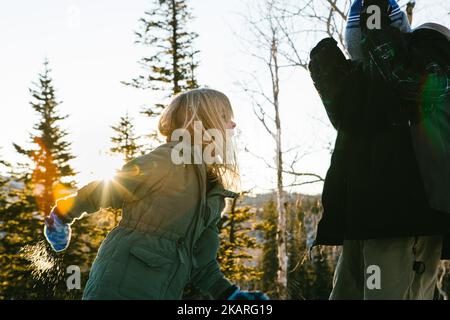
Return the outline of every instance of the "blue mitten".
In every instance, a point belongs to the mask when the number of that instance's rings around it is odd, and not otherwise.
[[[227,300],[269,300],[269,297],[262,292],[258,291],[242,291],[238,288],[236,288],[236,290],[229,296]]]
[[[70,241],[71,235],[71,229],[69,224],[64,222],[60,219],[56,213],[57,207],[55,206],[51,212],[49,217],[45,219],[44,234],[47,240],[55,252],[59,252],[65,250],[68,246]]]

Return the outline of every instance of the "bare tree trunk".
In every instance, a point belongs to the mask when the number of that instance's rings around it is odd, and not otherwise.
[[[250,54],[264,65],[265,70],[269,71],[270,89],[266,88],[259,83],[257,77],[253,78],[258,88],[254,90],[244,85],[244,90],[251,95],[254,106],[254,112],[258,119],[275,142],[274,162],[269,163],[264,159],[269,168],[274,169],[276,173],[276,188],[277,230],[276,234],[278,267],[277,278],[277,291],[279,299],[288,299],[288,270],[289,262],[287,241],[291,239],[288,227],[288,215],[286,207],[286,198],[285,187],[294,186],[284,184],[283,175],[287,174],[300,178],[311,177],[317,180],[294,184],[299,185],[323,181],[320,176],[314,174],[295,172],[292,163],[291,170],[286,170],[285,157],[290,150],[283,150],[282,137],[282,125],[280,115],[280,76],[281,68],[285,68],[291,65],[297,65],[297,61],[301,60],[305,68],[307,64],[300,56],[300,52],[296,52],[296,59],[287,59],[286,54],[283,50],[286,45],[294,47],[294,40],[289,38],[288,29],[283,29],[284,25],[276,14],[292,15],[288,12],[278,12],[283,8],[284,1],[272,0],[265,0],[263,5],[252,8],[252,12],[257,12],[257,16],[254,20],[249,15],[247,19],[250,26],[249,30],[253,37],[250,41],[254,43],[254,48],[258,48],[257,52],[251,51]],[[271,90],[270,94],[265,92]]]
[[[277,181],[277,209],[278,213],[277,240],[278,252],[279,268],[277,276],[279,299],[287,299],[287,269],[288,265],[287,246],[286,236],[287,228],[285,202],[283,183],[283,155],[281,133],[281,125],[279,107],[279,93],[280,89],[279,84],[278,46],[278,40],[276,30],[272,29],[272,38],[270,60],[269,64],[271,75],[272,84],[273,104],[275,112],[275,127],[276,159]]]

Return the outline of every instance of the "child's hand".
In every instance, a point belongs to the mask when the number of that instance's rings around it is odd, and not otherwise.
[[[49,217],[45,219],[44,234],[47,240],[55,252],[59,252],[65,250],[68,246],[70,241],[71,235],[71,229],[69,224],[65,223],[57,216],[56,212],[57,208],[55,207],[51,212]]]

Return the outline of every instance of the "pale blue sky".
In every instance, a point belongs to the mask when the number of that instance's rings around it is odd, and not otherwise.
[[[71,115],[63,124],[70,132],[69,140],[73,142],[72,151],[77,157],[72,163],[76,170],[80,172],[77,178],[81,186],[93,179],[101,178],[121,166],[121,161],[104,154],[110,147],[111,125],[116,123],[127,110],[136,121],[138,133],[148,132],[154,124],[138,113],[143,105],[155,103],[158,96],[151,92],[126,87],[119,82],[130,79],[139,72],[136,61],[146,52],[133,44],[135,38],[133,32],[138,26],[137,21],[153,2],[148,0],[19,0],[0,3],[0,85],[2,89],[0,139],[1,157],[12,162],[22,160],[14,151],[11,142],[23,145],[29,138],[29,133],[36,118],[29,104],[30,97],[28,89],[41,70],[44,57],[49,58],[59,99],[63,101],[60,107],[60,112]],[[235,83],[246,79],[248,73],[256,72],[262,76],[262,69],[242,50],[243,46],[234,33],[245,34],[246,28],[238,14],[245,11],[246,3],[259,0],[192,0],[190,3],[195,19],[190,28],[200,34],[195,46],[201,51],[199,56],[201,63],[198,73],[200,83],[222,91],[230,97],[236,113],[236,120],[241,132],[239,141],[270,161],[274,150],[269,138],[254,116],[250,102]],[[324,175],[329,164],[329,152],[323,148],[334,138],[334,131],[325,125],[328,121],[307,73],[303,69],[285,71],[282,75],[282,119],[284,126],[285,148],[300,146],[300,151],[311,150],[311,154],[300,162],[296,169]],[[274,187],[275,172],[266,168],[264,163],[246,154],[240,153],[243,188],[258,191],[266,191]],[[449,25],[450,1],[418,0],[417,23],[424,22],[427,18]],[[321,191],[322,185],[302,187],[302,192],[315,193]]]

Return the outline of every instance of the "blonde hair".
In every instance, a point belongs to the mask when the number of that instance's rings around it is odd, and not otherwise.
[[[158,128],[160,132],[169,142],[174,131],[180,129],[187,130],[192,138],[194,135],[194,128],[195,122],[200,121],[202,125],[202,136],[210,137],[206,131],[212,129],[218,130],[224,139],[231,139],[227,135],[227,123],[233,119],[233,112],[230,101],[226,95],[216,90],[204,88],[187,91],[176,95],[170,103],[164,110],[159,120]],[[212,144],[222,149],[223,146],[228,146],[226,161],[221,161],[220,163],[206,164],[208,172],[214,179],[219,181],[226,188],[233,189],[237,191],[239,187],[239,175],[236,157],[236,152],[234,146],[229,150],[232,145],[231,141],[216,141],[216,139],[207,139],[207,141],[202,141],[202,147]]]

